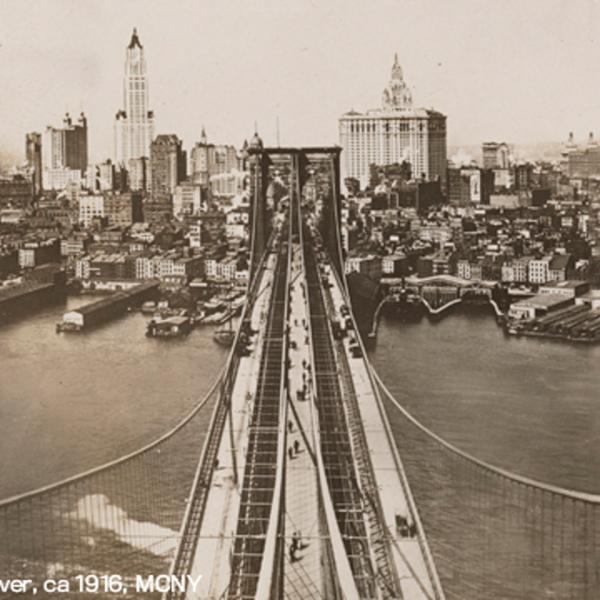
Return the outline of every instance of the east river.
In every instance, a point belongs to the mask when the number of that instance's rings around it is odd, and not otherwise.
[[[57,305],[0,328],[0,498],[38,487],[112,459],[147,443],[176,423],[197,401],[210,386],[226,356],[226,350],[212,341],[212,326],[194,330],[186,339],[160,340],[145,337],[145,317],[138,313],[127,314],[85,334],[56,334],[54,328],[66,306]],[[600,452],[600,347],[568,344],[540,339],[506,337],[487,312],[456,312],[438,322],[409,323],[386,319],[381,322],[376,345],[370,352],[374,365],[397,399],[419,420],[452,443],[482,459],[544,482],[590,492],[600,492]],[[90,301],[89,297],[70,297],[68,308]]]
[[[65,310],[98,298],[70,297],[67,306],[59,304],[0,327],[0,498],[39,487],[116,458],[153,440],[173,426],[191,409],[210,387],[226,357],[226,349],[212,341],[213,327],[195,329],[188,337],[165,340],[145,337],[147,317],[137,313],[130,313],[83,334],[56,334],[55,327]]]
[[[88,297],[77,297],[0,327],[0,498],[32,490],[106,462],[149,443],[178,423],[210,388],[225,360],[227,351],[212,340],[213,327],[198,328],[185,338],[162,340],[145,337],[146,316],[132,312],[83,334],[57,334],[54,327],[65,310],[90,301]],[[435,323],[425,318],[415,324],[383,318],[371,357],[376,369],[399,402],[426,426],[451,443],[485,461],[544,483],[600,494],[600,452],[600,348],[539,339],[506,337],[486,309],[458,310]],[[541,581],[550,597],[584,597],[593,586],[586,574],[596,551],[581,546],[580,537],[573,532],[570,547],[562,534],[566,523],[585,523],[586,543],[595,543],[595,527],[587,528],[588,511],[578,517],[575,507],[567,520],[563,502],[517,486],[507,486],[444,449],[415,429],[388,403],[390,419],[446,588],[461,598],[483,598],[480,592],[468,593],[461,582],[467,578],[479,590],[488,590],[488,596],[519,599],[533,596]],[[175,479],[166,487],[181,496],[181,487],[191,483],[195,461],[185,458],[175,470],[164,471]],[[126,496],[109,499],[136,513]],[[533,561],[542,548],[541,564]],[[495,542],[485,552],[484,540]],[[564,581],[574,582],[567,594]],[[504,547],[511,551],[500,559]]]

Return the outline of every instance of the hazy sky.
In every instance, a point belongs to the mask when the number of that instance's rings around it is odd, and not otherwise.
[[[350,108],[361,110],[379,106],[382,89],[387,83],[394,52],[398,54],[416,105],[435,108],[448,115],[449,144],[474,144],[493,139],[519,143],[563,140],[571,129],[581,139],[591,130],[600,131],[600,0],[239,0],[42,0],[38,1],[0,0],[0,148],[23,155],[24,133],[60,123],[66,107],[74,114],[83,107],[89,118],[91,158],[98,160],[113,155],[113,116],[122,104],[122,78],[126,46],[136,25],[147,56],[151,106],[156,116],[156,133],[177,133],[189,148],[205,125],[210,140],[238,145],[253,133],[255,120],[266,143],[275,143],[276,118],[279,114],[282,144],[337,144],[337,117]]]

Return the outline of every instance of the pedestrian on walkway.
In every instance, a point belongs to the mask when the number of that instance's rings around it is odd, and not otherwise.
[[[294,546],[295,550],[301,550],[303,547],[301,540],[301,532],[302,531],[298,530],[293,532],[292,537],[292,545]]]
[[[291,445],[288,449],[288,455],[290,460],[292,460],[294,457],[294,450],[292,446]]]
[[[289,549],[289,558],[291,563],[295,562],[296,558],[296,550],[293,544],[290,544]]]
[[[288,430],[289,432],[293,432],[294,428],[293,423],[290,419],[288,422]]]
[[[299,453],[300,449],[300,444],[298,439],[295,439],[293,443],[294,453],[297,454]]]

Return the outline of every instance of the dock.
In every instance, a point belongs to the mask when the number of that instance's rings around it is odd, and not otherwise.
[[[99,324],[125,312],[131,306],[136,306],[157,295],[160,282],[147,282],[125,291],[117,292],[107,297],[82,306],[74,310],[64,313],[62,322],[57,325],[57,332],[77,332]]]
[[[600,309],[593,309],[586,305],[575,305],[552,312],[545,316],[521,322],[512,322],[507,325],[509,334],[536,337],[552,338],[576,342],[596,343],[600,342]]]

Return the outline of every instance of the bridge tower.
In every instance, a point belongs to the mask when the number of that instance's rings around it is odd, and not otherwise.
[[[277,194],[270,193],[275,185],[283,185],[294,193],[296,189],[289,179],[292,172],[298,178],[300,200],[318,201],[322,209],[319,230],[331,260],[339,275],[343,274],[343,258],[339,224],[341,218],[340,167],[340,147],[307,147],[303,148],[283,147],[264,148],[259,138],[248,149],[249,157],[251,209],[250,213],[251,231],[251,276],[264,251],[271,233],[271,222],[273,211],[277,209]],[[296,213],[292,211],[292,229],[297,234]],[[307,189],[311,191],[310,197],[307,193]]]

